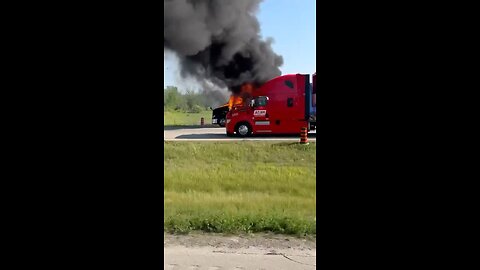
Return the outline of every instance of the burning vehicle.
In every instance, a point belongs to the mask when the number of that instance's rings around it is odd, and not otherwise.
[[[217,124],[221,127],[225,127],[226,125],[226,114],[228,113],[229,109],[229,104],[227,103],[223,105],[214,109],[212,109],[212,124]]]
[[[207,89],[214,88],[232,92],[229,101],[224,105],[212,110],[212,123],[225,126],[227,135],[245,136],[259,134],[299,133],[302,127],[316,129],[315,74],[313,76],[313,87],[309,75],[299,74],[282,75],[280,68],[283,64],[283,57],[273,51],[273,39],[261,37],[260,24],[256,16],[261,0],[223,1],[198,0],[190,1],[164,0],[164,52],[173,52],[178,59],[180,68],[179,75],[183,78],[193,78]],[[223,103],[225,95],[214,95],[215,91],[210,91],[207,98]]]
[[[306,74],[292,74],[280,76],[268,81],[259,87],[252,89],[252,84],[247,84],[246,88],[251,90],[250,92],[244,91],[242,86],[242,93],[246,94],[241,104],[234,104],[226,115],[226,134],[229,136],[237,135],[243,137],[256,134],[298,134],[303,126],[309,130],[315,130],[316,126],[316,72],[312,77],[312,83],[310,83],[310,75]]]
[[[252,97],[252,92],[254,88],[254,84],[244,84],[239,89],[231,90],[237,92],[231,95],[227,103],[212,110],[212,124],[217,124],[222,127],[226,127],[226,115],[231,109],[235,107],[239,107],[243,106],[251,101]]]

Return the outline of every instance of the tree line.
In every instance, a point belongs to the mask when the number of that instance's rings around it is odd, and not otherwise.
[[[164,111],[179,111],[193,113],[197,113],[206,110],[210,107],[215,107],[226,102],[226,98],[225,95],[216,92],[204,90],[196,92],[190,90],[186,90],[184,93],[180,92],[178,88],[174,86],[167,86],[164,90]]]

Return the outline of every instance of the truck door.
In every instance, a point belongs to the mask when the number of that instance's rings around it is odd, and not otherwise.
[[[264,96],[256,97],[253,101],[253,131],[260,134],[265,133],[270,133],[272,132],[271,125],[268,113],[268,97]]]

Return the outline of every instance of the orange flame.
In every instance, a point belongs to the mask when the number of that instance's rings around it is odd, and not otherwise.
[[[240,92],[237,94],[231,96],[228,103],[229,105],[229,111],[233,106],[240,105],[246,105],[242,103],[248,100],[245,100],[252,96],[253,90],[254,92],[255,88],[254,84],[250,83],[244,83],[240,88]]]

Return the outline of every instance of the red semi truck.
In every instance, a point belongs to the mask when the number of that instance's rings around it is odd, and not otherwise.
[[[310,83],[310,75],[304,74],[292,74],[280,76],[269,81],[252,91],[252,98],[240,105],[236,105],[226,114],[226,132],[229,137],[235,135],[243,137],[258,134],[299,134],[302,128],[306,128],[313,131],[316,127],[316,72],[312,77],[313,83]]]

